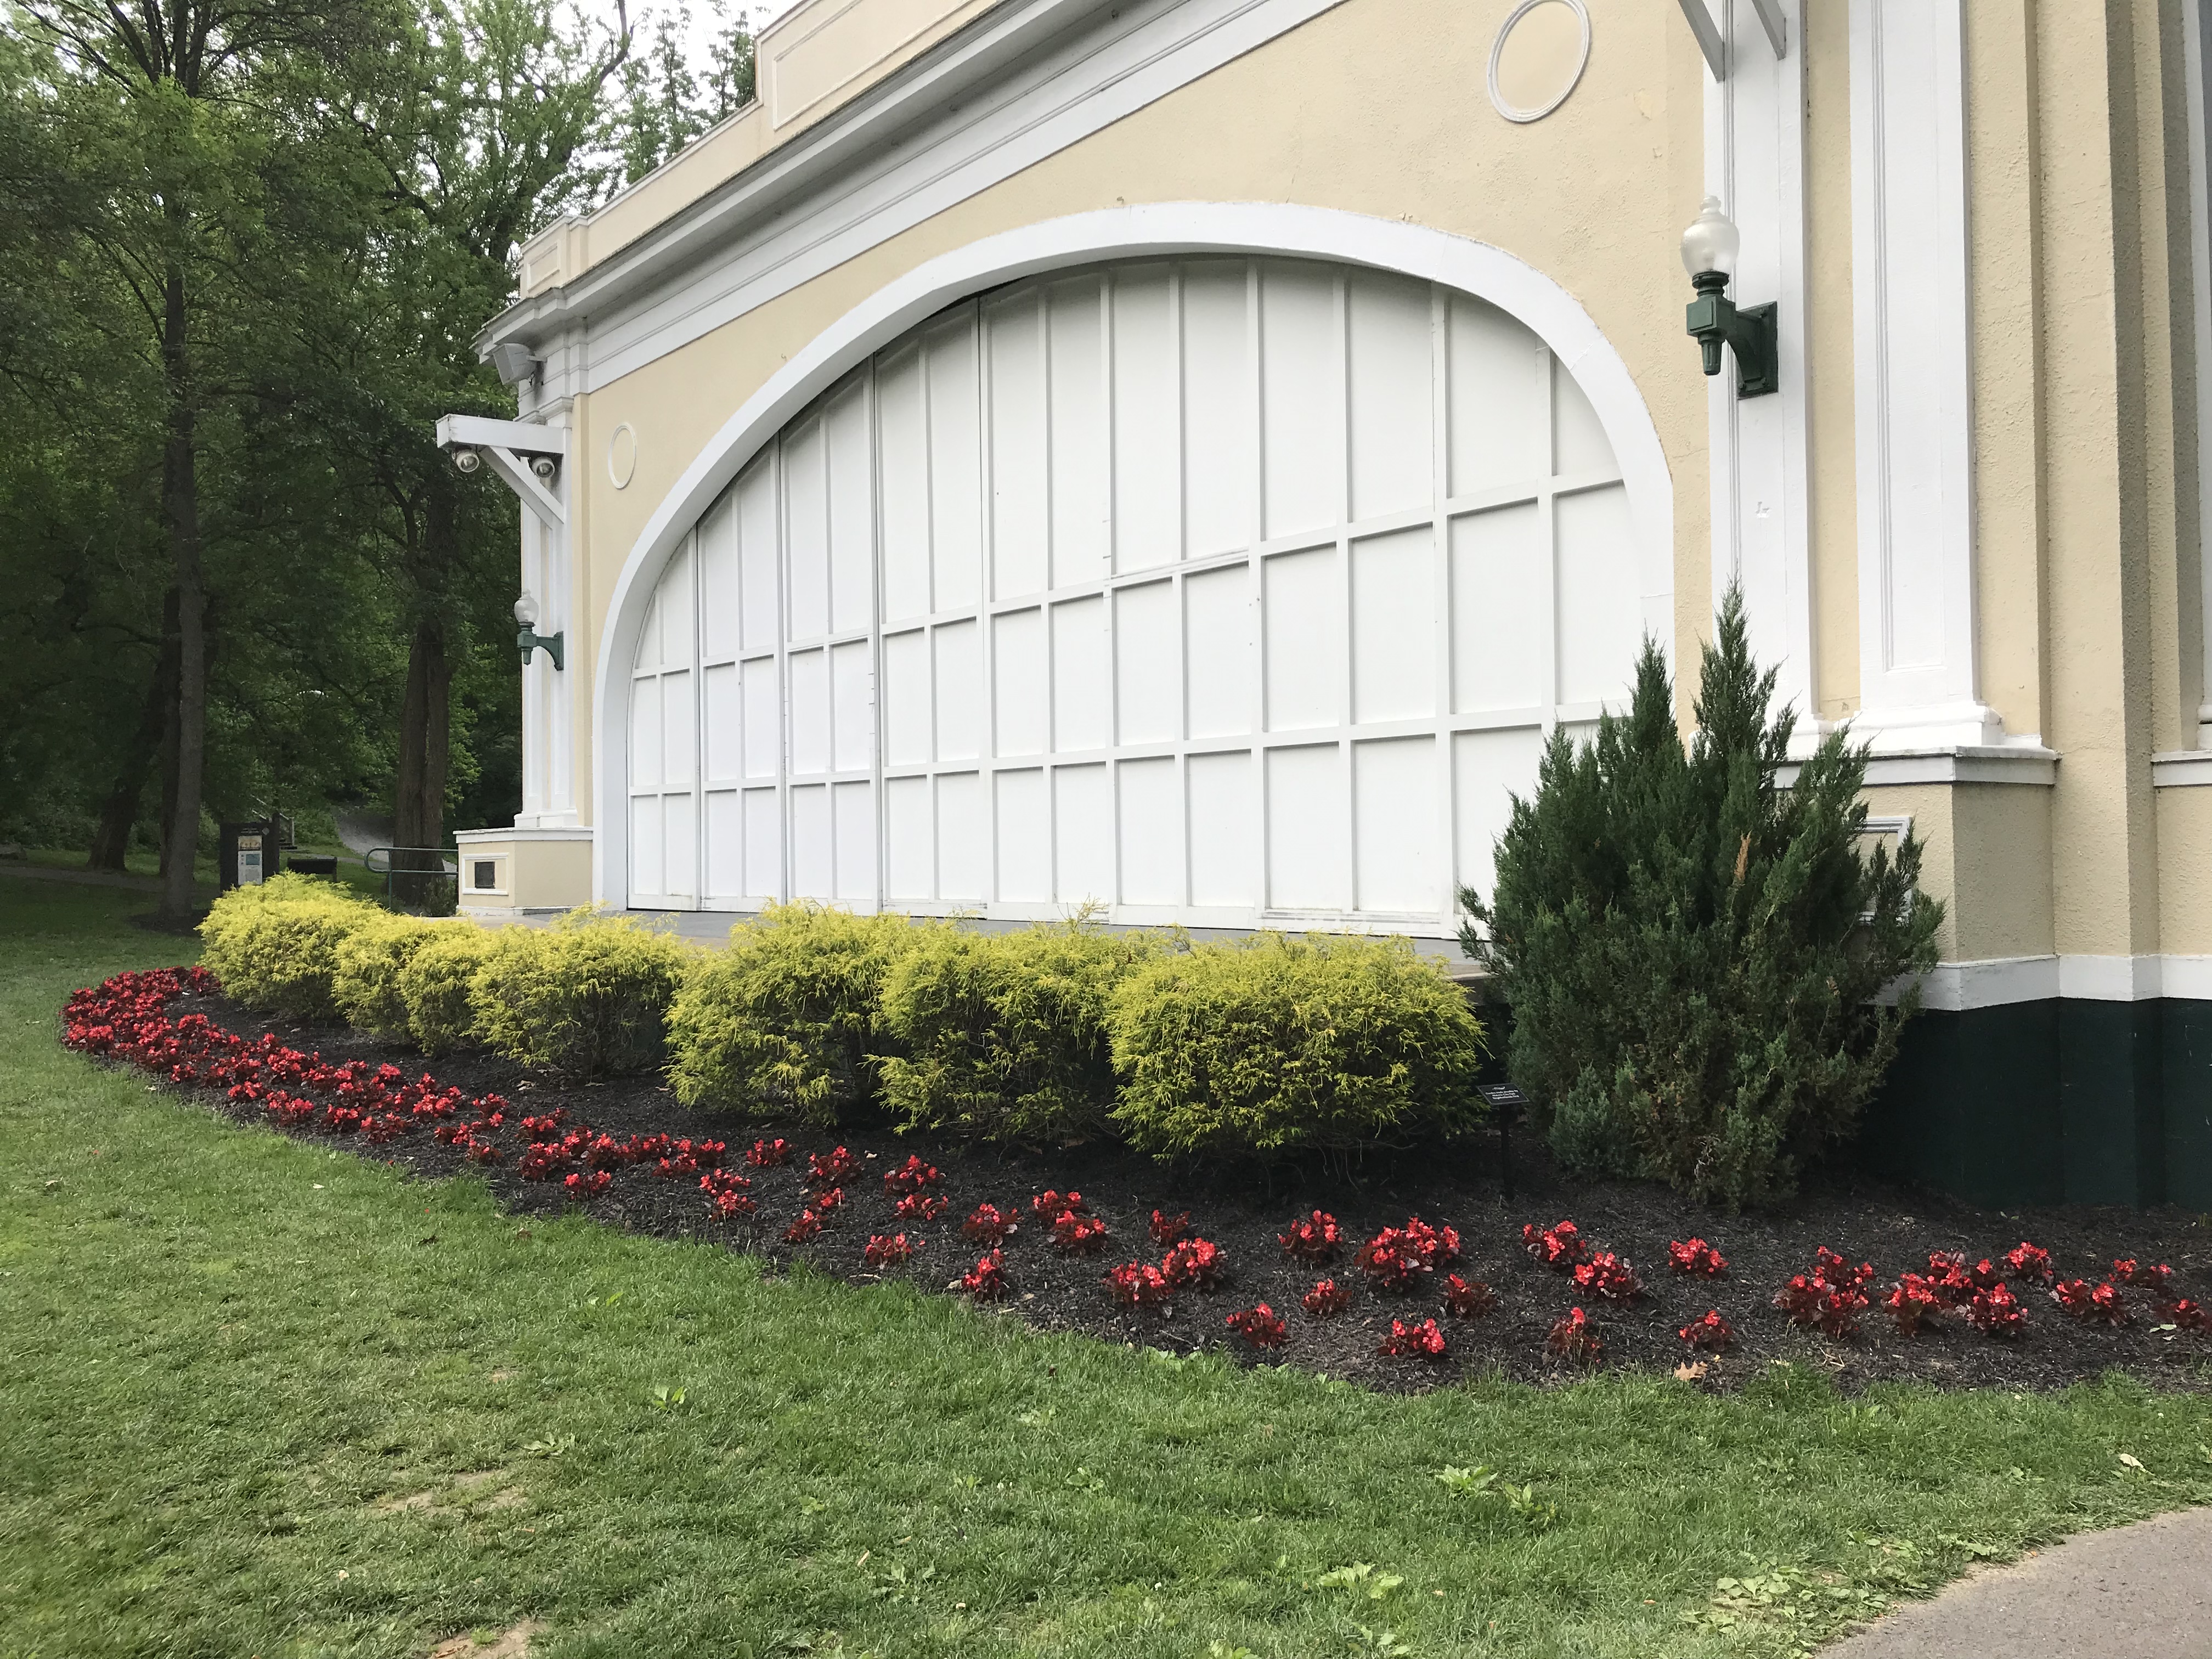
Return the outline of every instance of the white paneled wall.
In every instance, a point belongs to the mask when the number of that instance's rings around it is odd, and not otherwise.
[[[1448,933],[1457,883],[1486,889],[1512,791],[1530,787],[1545,732],[1622,705],[1639,643],[1637,563],[1627,495],[1602,428],[1571,379],[1528,329],[1479,300],[1380,272],[1285,261],[1208,259],[1136,265],[1021,283],[952,308],[864,365],[779,435],[708,514],[661,579],[633,670],[630,902],[641,907],[748,909],[778,896],[1024,918],[1102,902],[1115,919],[1230,925],[1315,920]]]

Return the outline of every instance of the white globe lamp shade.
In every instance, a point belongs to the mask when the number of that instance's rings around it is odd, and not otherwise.
[[[1709,196],[1705,199],[1699,215],[1684,233],[1681,246],[1682,261],[1688,274],[1693,277],[1709,271],[1732,277],[1741,246],[1741,233],[1722,210],[1718,198]]]

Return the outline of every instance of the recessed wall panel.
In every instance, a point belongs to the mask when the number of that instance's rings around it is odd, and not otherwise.
[[[791,769],[795,775],[817,775],[830,770],[832,738],[828,657],[825,650],[819,647],[794,653],[787,659],[791,689]]]
[[[830,650],[834,732],[831,763],[837,771],[864,770],[872,764],[873,729],[873,674],[869,641],[860,640],[837,644]]]
[[[884,782],[886,850],[886,896],[891,902],[928,902],[935,897],[934,810],[932,780],[926,776],[889,778]]]
[[[749,780],[776,777],[781,768],[781,705],[776,659],[765,657],[749,659],[739,665],[744,731],[743,749],[743,775]]]
[[[1335,526],[1340,520],[1346,468],[1341,332],[1337,314],[1337,277],[1324,267],[1273,264],[1262,268],[1261,352],[1265,533],[1270,539]]]
[[[630,884],[633,892],[659,897],[667,894],[663,828],[663,797],[657,794],[634,796],[630,803]]]
[[[740,793],[734,789],[707,791],[703,798],[702,870],[702,902],[711,908],[720,902],[745,897],[743,858],[743,828]]]
[[[939,893],[941,900],[965,904],[982,902],[988,898],[991,861],[990,824],[983,778],[975,772],[940,774],[936,780]]]
[[[1241,261],[1197,262],[1183,267],[1182,282],[1182,422],[1185,554],[1192,559],[1247,548],[1255,534],[1257,507],[1255,471],[1258,389],[1251,359],[1248,294],[1251,267]]]
[[[1545,742],[1540,727],[1531,726],[1456,734],[1453,741],[1455,884],[1473,889],[1486,901],[1495,896],[1495,842],[1510,823],[1512,794],[1532,794]]]
[[[1350,426],[1352,517],[1359,520],[1428,506],[1434,497],[1435,461],[1431,289],[1427,283],[1362,270],[1347,277],[1347,363]]]
[[[1331,546],[1269,556],[1263,563],[1267,727],[1276,732],[1336,726],[1342,718],[1342,691],[1346,618],[1336,548]]]
[[[1432,526],[1426,524],[1352,544],[1352,665],[1353,719],[1361,723],[1425,719],[1437,713],[1436,628],[1437,581]]]
[[[658,675],[650,675],[633,680],[629,711],[630,787],[634,789],[659,789],[662,785],[663,744],[660,682]]]
[[[992,597],[1001,599],[1042,592],[1048,583],[1049,459],[1042,308],[1040,295],[1034,289],[984,308],[989,380]]]
[[[1242,751],[1193,754],[1187,762],[1190,904],[1205,907],[1251,908],[1258,903],[1261,861],[1257,845],[1257,804],[1252,756]]]
[[[744,776],[744,728],[739,666],[732,662],[706,668],[702,677],[702,744],[705,779],[709,781],[733,781]]]
[[[829,631],[830,568],[830,524],[826,441],[820,415],[811,416],[786,435],[783,445],[787,566],[790,636],[796,641],[817,638]]]
[[[1356,902],[1359,910],[1398,915],[1436,914],[1444,907],[1444,871],[1439,845],[1441,828],[1433,738],[1424,736],[1357,743],[1352,750]]]
[[[1533,502],[1462,516],[1450,522],[1452,681],[1455,709],[1461,714],[1535,708],[1550,699],[1543,672],[1547,585],[1552,574],[1539,507]]]
[[[664,794],[662,799],[665,891],[672,900],[694,901],[698,892],[697,799],[695,793]]]
[[[895,766],[926,763],[931,757],[933,718],[930,685],[930,645],[926,630],[914,629],[885,635],[883,641],[884,691],[883,706],[886,763]]]
[[[1559,698],[1564,702],[1603,700],[1625,703],[1629,693],[1643,627],[1632,526],[1625,488],[1616,485],[1558,497],[1555,506],[1559,593]]]
[[[1182,584],[1186,630],[1184,659],[1188,702],[1188,736],[1195,738],[1246,734],[1253,730],[1259,699],[1252,570],[1248,564],[1241,564],[1190,574]]]
[[[982,498],[979,363],[973,310],[967,310],[931,336],[926,342],[933,611],[957,611],[975,605],[981,594]]]
[[[835,896],[834,845],[829,787],[825,784],[793,785],[788,791],[791,815],[791,876],[793,897],[828,901]]]
[[[1338,744],[1330,744],[1273,749],[1267,751],[1267,902],[1270,909],[1340,912],[1352,908],[1348,808],[1343,756]]]
[[[781,558],[774,446],[740,475],[736,489],[738,576],[742,596],[740,632],[745,652],[774,650],[779,643],[782,623],[779,595]]]
[[[701,635],[704,660],[725,660],[739,654],[742,648],[741,625],[742,605],[738,572],[735,495],[726,493],[702,520],[697,537],[700,565]]]
[[[781,812],[778,790],[772,788],[754,788],[743,791],[744,853],[746,893],[755,898],[779,898],[783,896]]]
[[[694,781],[696,763],[696,694],[690,672],[673,672],[661,676],[661,708],[663,745],[662,787],[687,787]]]
[[[1045,291],[1048,313],[1051,483],[1051,580],[1058,587],[1103,580],[1109,568],[1111,504],[1109,495],[1110,456],[1101,282],[1094,276],[1054,284]]]
[[[1455,495],[1523,485],[1530,489],[1548,472],[1543,399],[1550,356],[1530,331],[1492,306],[1468,296],[1454,295],[1448,302],[1448,404],[1449,490]]]
[[[1115,568],[1124,573],[1156,568],[1176,561],[1181,555],[1182,494],[1181,471],[1180,372],[1174,286],[1167,266],[1124,268],[1111,281],[1115,520]]]
[[[1101,763],[1055,768],[1052,773],[1054,800],[1055,900],[1064,906],[1076,906],[1090,902],[1111,904],[1115,888],[1114,804],[1108,768]]]
[[[878,500],[882,571],[883,615],[887,622],[925,615],[931,610],[930,477],[921,353],[917,344],[890,354],[879,361],[876,382]]]
[[[992,619],[994,634],[994,708],[995,752],[1000,756],[1021,757],[1043,754],[1048,743],[1050,703],[1045,616],[1041,607],[999,614]]]
[[[1617,474],[1619,471],[1610,442],[1588,398],[1567,368],[1554,359],[1552,362],[1553,393],[1553,469],[1559,475]]]
[[[1175,584],[1164,580],[1119,589],[1115,594],[1114,636],[1118,741],[1122,745],[1175,740],[1180,729],[1182,653]]]
[[[1106,631],[1106,602],[1103,596],[1059,604],[1051,608],[1053,665],[1054,749],[1061,753],[1103,748],[1111,742],[1112,666]]]
[[[1116,769],[1121,902],[1132,905],[1176,906],[1183,903],[1184,823],[1176,759],[1162,757],[1118,763]]]
[[[984,723],[983,669],[979,623],[972,620],[939,626],[933,630],[935,675],[937,757],[939,760],[970,759],[981,754]]]
[[[1052,897],[1051,870],[1052,841],[1049,799],[1045,772],[1042,768],[999,771],[995,775],[996,803],[996,898],[1003,903],[1044,903]]]
[[[830,535],[831,574],[831,629],[842,634],[866,628],[872,620],[875,510],[874,471],[869,428],[870,410],[866,381],[857,379],[831,397],[825,416],[829,453]]]
[[[874,909],[877,897],[877,831],[871,782],[856,781],[831,785],[835,840],[835,894],[838,902],[862,912]]]

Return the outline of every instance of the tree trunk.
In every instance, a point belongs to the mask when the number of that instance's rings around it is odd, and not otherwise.
[[[161,750],[177,690],[179,596],[173,586],[165,598],[162,636],[141,720],[120,764],[88,850],[88,869],[124,871],[130,839],[137,822],[147,779],[155,757]]]
[[[184,270],[173,264],[165,276],[162,358],[169,404],[164,460],[163,514],[173,559],[179,618],[174,801],[168,821],[162,887],[156,916],[161,926],[183,930],[194,920],[195,866],[202,799],[207,697],[206,605],[197,500],[195,397],[186,347],[187,307]],[[172,231],[183,231],[181,205],[170,209]]]
[[[417,880],[394,880],[395,893],[404,902],[422,908],[443,889],[444,802],[449,762],[451,665],[444,612],[447,581],[457,551],[458,526],[452,488],[442,477],[434,477],[428,489],[422,543],[412,565],[416,612],[399,722],[394,811],[396,847],[430,850],[410,858],[404,851],[394,854],[394,870],[416,872]]]

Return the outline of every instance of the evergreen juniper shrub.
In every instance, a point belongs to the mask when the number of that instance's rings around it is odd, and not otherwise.
[[[648,1072],[665,1059],[667,1013],[696,951],[683,942],[629,918],[608,916],[586,909],[568,913],[546,929],[506,927],[470,985],[474,1035],[495,1051],[526,1066],[550,1068],[582,1082],[601,1075]]]
[[[499,935],[471,923],[441,925],[434,937],[419,947],[403,965],[398,974],[398,994],[406,1012],[408,1032],[418,1048],[431,1057],[442,1054],[474,1036],[475,1013],[471,993],[477,975],[498,947]]]
[[[331,994],[338,1013],[354,1027],[383,1036],[405,1039],[410,1033],[408,1009],[400,988],[404,969],[420,950],[446,932],[459,927],[477,931],[472,921],[434,922],[409,915],[374,914],[337,944]]]
[[[678,1098],[684,1103],[775,1116],[787,1114],[824,1126],[874,1099],[878,1087],[875,1052],[885,1046],[879,1007],[884,979],[897,960],[950,924],[912,921],[900,915],[858,915],[811,902],[769,905],[757,920],[733,927],[727,948],[702,957],[670,1012],[671,1078]]]
[[[285,872],[260,884],[236,887],[219,896],[202,925],[203,961],[230,994],[246,1006],[307,1019],[331,1019],[337,1012],[333,994],[339,945],[354,933],[380,920],[385,912],[320,880]]]
[[[1483,1033],[1459,988],[1402,939],[1316,935],[1297,939],[1269,932],[1232,945],[1202,945],[1141,966],[1115,994],[1110,1017],[1113,1056],[1123,1085],[1112,1116],[1132,1146],[1162,1158],[1187,1154],[1265,1157],[1311,1150],[1347,1150],[1471,1127],[1481,1115],[1473,1088],[1485,1051]]]
[[[1696,732],[1686,748],[1675,726],[1671,680],[1656,645],[1647,639],[1627,715],[1601,720],[1595,741],[1578,748],[1558,728],[1543,756],[1534,797],[1516,800],[1498,848],[1493,896],[1462,890],[1463,948],[1491,969],[1514,1012],[1508,1059],[1514,1080],[1547,1117],[1552,1146],[1566,1165],[1584,1172],[1658,1178],[1702,1200],[1737,1206],[1787,1197],[1808,1160],[1851,1134],[1917,1000],[1910,985],[1891,1008],[1875,1000],[1893,981],[1933,967],[1942,906],[1917,893],[1920,843],[1863,852],[1865,749],[1831,732],[1799,766],[1794,787],[1780,785],[1795,721],[1787,708],[1770,717],[1776,675],[1759,672],[1750,653],[1740,593],[1731,590],[1703,656]]]

